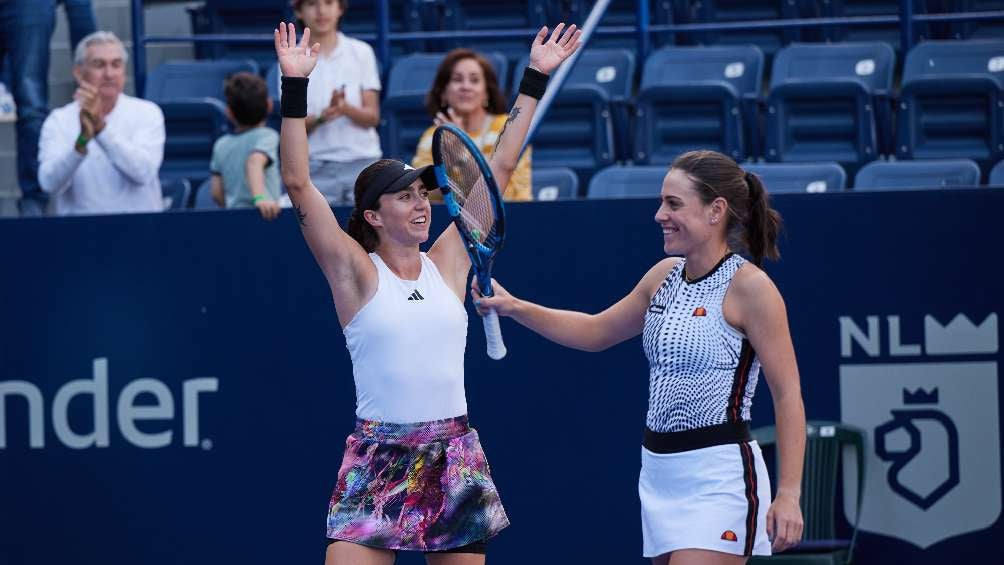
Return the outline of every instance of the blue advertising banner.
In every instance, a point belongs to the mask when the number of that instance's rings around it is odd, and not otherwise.
[[[156,565],[203,563],[321,563],[327,504],[354,416],[352,369],[326,284],[288,210],[272,224],[247,211],[0,221],[0,517],[0,564],[43,565],[65,562]],[[781,261],[766,267],[786,299],[809,419],[843,421],[866,430],[866,474],[858,563],[1003,563],[1002,528],[999,316],[1004,310],[999,253],[1004,190],[981,190],[783,195],[774,199],[786,222]],[[498,363],[486,358],[480,323],[471,315],[465,379],[471,420],[478,429],[512,525],[489,544],[494,563],[642,563],[637,483],[649,372],[637,338],[599,354],[563,349],[504,319],[502,328],[510,354]],[[576,201],[509,205],[509,239],[496,267],[497,277],[512,293],[551,306],[597,312],[626,294],[663,253],[654,200]],[[769,390],[761,383],[754,405],[754,427],[774,424]],[[837,503],[842,529],[855,514],[855,483],[846,480]],[[422,563],[422,556],[401,554],[398,563]],[[435,234],[447,215],[437,208]]]

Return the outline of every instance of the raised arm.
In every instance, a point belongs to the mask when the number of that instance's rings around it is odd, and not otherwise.
[[[306,241],[329,283],[340,321],[343,326],[349,322],[376,290],[377,272],[364,249],[341,228],[325,198],[312,183],[309,177],[309,150],[304,117],[288,117],[283,115],[280,137],[280,155],[282,176]],[[307,78],[316,64],[319,44],[309,45],[310,29],[306,28],[298,45],[294,25],[282,23],[274,34],[275,47],[284,80],[298,81]],[[301,83],[299,92],[305,97],[306,85]]]
[[[505,126],[500,133],[490,160],[490,166],[501,191],[505,193],[509,180],[519,161],[520,152],[539,100],[520,91],[508,115]],[[581,31],[573,24],[566,29],[563,22],[556,26],[549,39],[547,26],[541,28],[531,45],[529,67],[548,76],[580,47]]]
[[[644,326],[645,314],[657,289],[678,259],[669,257],[652,267],[629,294],[607,309],[597,314],[588,314],[580,312],[548,308],[528,301],[515,298],[493,279],[494,296],[489,298],[483,297],[477,292],[476,279],[472,290],[480,313],[493,308],[499,315],[508,316],[544,337],[561,345],[585,351],[601,351],[640,334]]]
[[[777,493],[768,511],[767,530],[774,551],[781,551],[798,542],[802,535],[803,523],[799,502],[805,449],[806,425],[798,371],[783,299],[774,284],[763,271],[747,265],[737,273],[725,298],[724,309],[728,317],[730,312],[736,312],[736,322],[745,332],[760,362],[773,399],[776,423],[779,469]]]
[[[538,102],[536,98],[521,91],[517,97],[496,142],[494,151],[489,160],[489,165],[503,195],[519,162],[520,151]],[[548,37],[548,27],[542,27],[532,42],[529,67],[540,73],[549,74],[579,48],[581,33],[574,24],[567,28],[561,22]],[[455,226],[450,225],[437,239],[430,251],[430,256],[446,276],[448,285],[463,298],[465,292],[467,274],[470,268],[470,262]]]

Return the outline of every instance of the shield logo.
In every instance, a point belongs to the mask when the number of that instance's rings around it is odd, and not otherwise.
[[[1001,510],[1001,491],[997,370],[997,362],[938,363],[841,365],[840,369],[841,413],[843,421],[861,428],[867,432],[865,495],[860,527],[864,530],[905,540],[923,549],[948,538],[989,527],[997,520]],[[855,461],[845,458],[844,515],[850,520],[855,516],[856,487],[850,467]]]

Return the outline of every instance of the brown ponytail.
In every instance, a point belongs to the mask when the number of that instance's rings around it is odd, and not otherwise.
[[[747,220],[745,224],[745,241],[754,263],[761,267],[765,257],[775,261],[781,256],[777,247],[777,240],[781,224],[781,216],[777,211],[770,207],[769,197],[759,177],[755,173],[745,172],[745,180],[749,189],[749,210]]]
[[[727,236],[748,250],[751,260],[760,267],[765,257],[774,260],[780,258],[776,242],[781,226],[781,215],[769,206],[769,198],[761,181],[756,175],[745,171],[731,158],[715,151],[700,150],[683,153],[673,163],[671,168],[683,171],[693,181],[693,185],[705,205],[720,197],[727,200],[729,211],[726,227]]]

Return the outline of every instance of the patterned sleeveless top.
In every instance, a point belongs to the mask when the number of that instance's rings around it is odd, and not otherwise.
[[[729,254],[706,275],[692,282],[683,279],[685,260],[681,260],[669,273],[652,299],[644,321],[643,346],[650,365],[649,405],[646,421],[648,429],[657,432],[674,432],[727,423],[749,421],[751,404],[761,365],[745,335],[725,321],[722,310],[723,299],[735,274],[745,261],[740,255]]]

